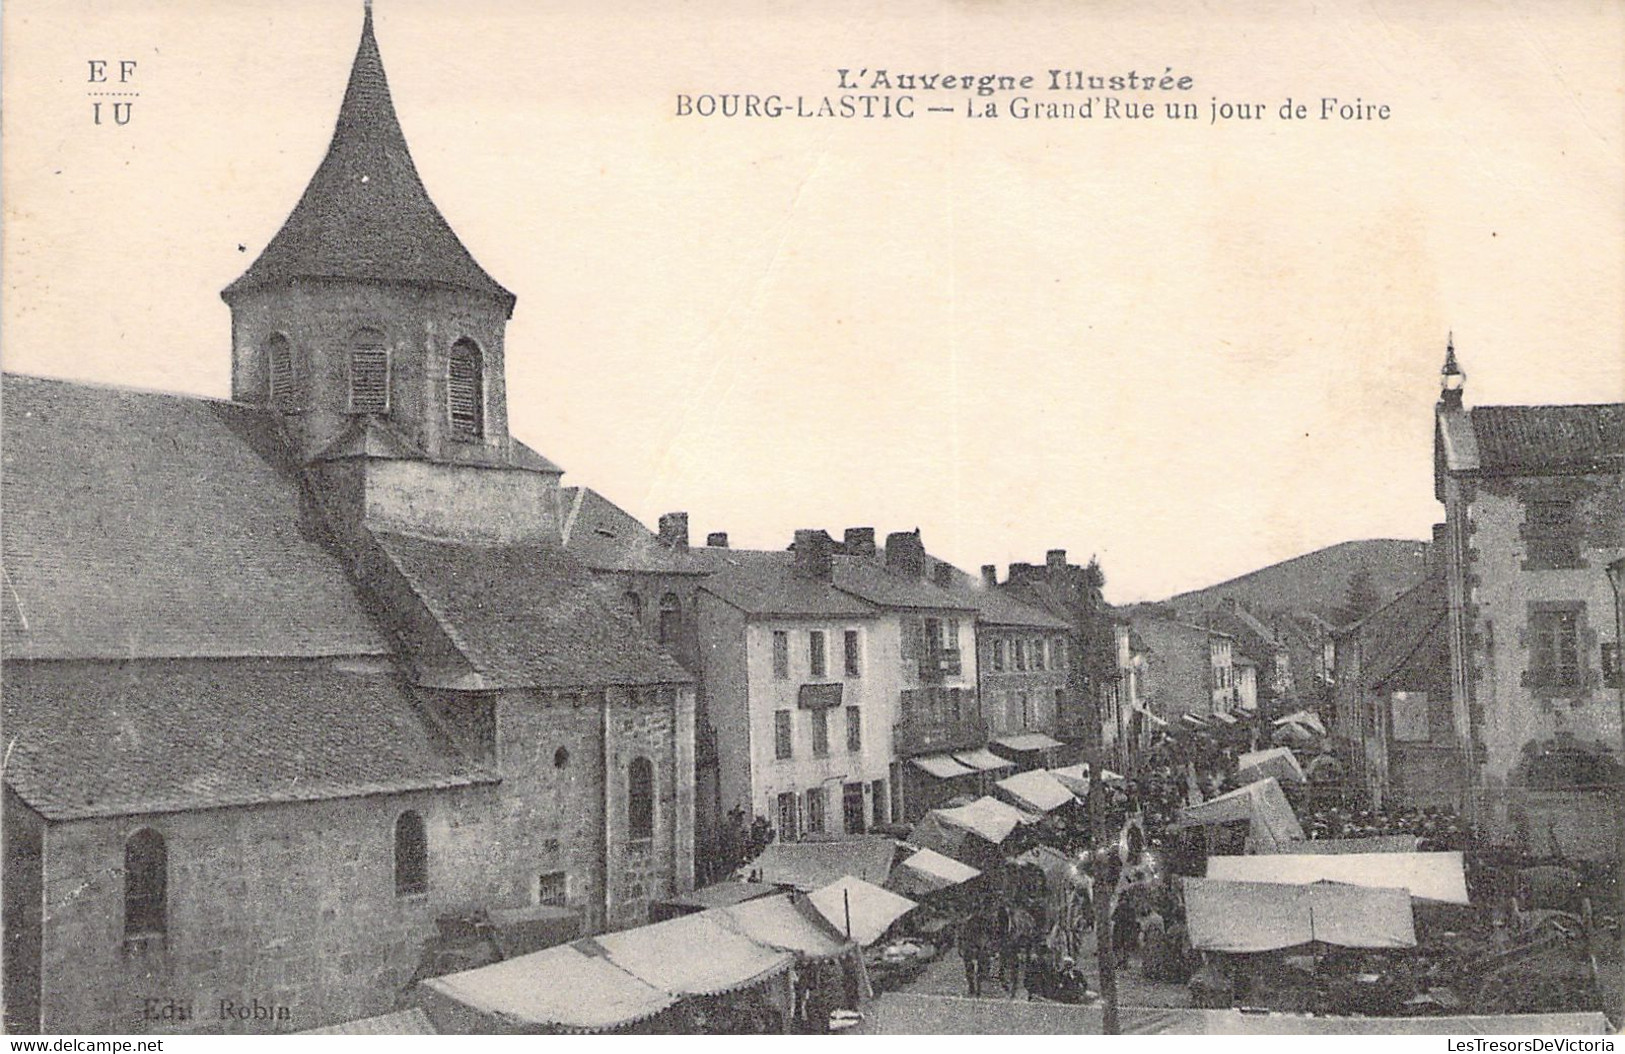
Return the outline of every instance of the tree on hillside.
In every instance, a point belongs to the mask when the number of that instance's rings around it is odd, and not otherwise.
[[[1341,624],[1346,625],[1357,621],[1374,611],[1383,603],[1369,570],[1361,569],[1353,573],[1348,581],[1343,605],[1337,610],[1338,620]]]

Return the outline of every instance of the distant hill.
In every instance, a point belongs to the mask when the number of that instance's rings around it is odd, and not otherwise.
[[[1310,611],[1331,622],[1338,622],[1338,609],[1345,603],[1350,579],[1360,570],[1368,572],[1376,594],[1384,604],[1419,582],[1424,576],[1428,543],[1394,538],[1344,542],[1278,563],[1209,587],[1176,595],[1165,602],[1186,617],[1214,606],[1225,597],[1232,597],[1258,612]]]

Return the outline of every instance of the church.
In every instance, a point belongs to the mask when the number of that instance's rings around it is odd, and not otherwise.
[[[4,377],[4,990],[7,1031],[71,1033],[299,1031],[397,1009],[434,949],[470,926],[516,946],[642,924],[652,903],[693,886],[695,680],[622,605],[612,602],[565,538],[577,492],[560,488],[562,469],[508,433],[504,331],[517,299],[478,264],[425,192],[396,116],[368,10],[329,150],[279,232],[222,295],[231,311],[231,399],[219,400],[12,375]]]

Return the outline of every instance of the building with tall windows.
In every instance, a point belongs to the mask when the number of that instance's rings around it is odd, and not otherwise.
[[[653,592],[638,613],[620,605],[565,539],[565,525],[591,521],[560,492],[561,469],[508,432],[504,330],[516,299],[478,265],[426,194],[395,116],[369,10],[329,149],[289,217],[223,297],[231,310],[231,399],[216,400],[8,375],[4,390],[4,957],[6,1027],[12,1032],[295,1031],[395,1010],[412,981],[437,967],[425,949],[480,917],[515,941],[559,939],[647,922],[649,904],[692,886],[695,695],[692,675],[673,659],[685,622],[678,587]]]
[[[1445,523],[1435,542],[1444,548],[1444,631],[1449,653],[1448,714],[1464,802],[1481,828],[1499,837],[1563,855],[1608,855],[1624,819],[1617,813],[1622,769],[1622,690],[1617,600],[1607,574],[1609,565],[1625,555],[1625,404],[1510,406],[1466,406],[1463,373],[1452,344],[1447,350],[1436,417],[1434,468],[1436,498],[1444,505]]]

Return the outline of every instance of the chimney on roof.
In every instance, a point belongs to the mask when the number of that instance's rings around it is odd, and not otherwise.
[[[919,529],[909,532],[893,532],[888,534],[886,542],[886,564],[888,569],[905,576],[915,578],[924,578],[926,571],[925,552]]]
[[[665,544],[675,549],[687,549],[689,545],[688,516],[687,512],[673,512],[662,515],[659,519],[658,537]]]
[[[1024,584],[1039,578],[1038,569],[1035,565],[1027,563],[1010,563],[1008,570],[1008,583],[1013,584]]]
[[[727,532],[709,532],[706,543],[708,547],[725,549],[729,547],[729,537]]]
[[[876,553],[875,531],[873,527],[850,527],[845,530],[844,541],[844,550],[847,555],[865,557],[873,557]]]
[[[984,585],[989,588],[994,588],[997,584],[998,571],[997,565],[991,564],[985,564],[981,566],[981,578]]]
[[[1064,573],[1067,567],[1067,551],[1063,549],[1051,549],[1046,552],[1046,569],[1051,575]]]
[[[826,531],[811,529],[798,529],[795,533],[793,546],[795,574],[799,577],[828,582],[833,578],[833,542]]]
[[[940,561],[933,565],[932,574],[934,584],[944,589],[952,587],[953,582],[953,568],[948,564]]]

